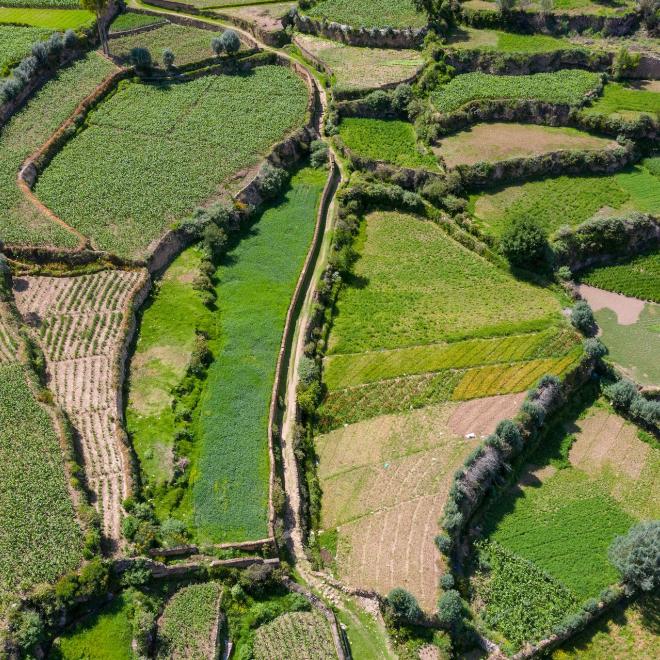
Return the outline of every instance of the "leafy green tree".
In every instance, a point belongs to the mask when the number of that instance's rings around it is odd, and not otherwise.
[[[408,591],[400,587],[396,587],[389,592],[386,599],[387,612],[393,624],[398,625],[417,622],[421,617],[422,612],[415,597]]]
[[[109,0],[80,0],[80,4],[81,8],[93,12],[96,16],[97,28],[104,55],[109,55],[108,40],[107,31],[102,19],[108,8],[109,4]]]
[[[620,411],[627,411],[638,395],[638,391],[636,386],[632,381],[625,379],[621,379],[612,385],[606,388],[605,393],[610,398],[614,408]]]
[[[451,589],[445,592],[440,598],[438,602],[438,608],[437,617],[440,625],[449,630],[455,631],[459,625],[461,621],[464,609],[464,604],[458,591]]]
[[[571,315],[570,319],[573,326],[585,335],[589,335],[593,334],[596,328],[596,323],[591,308],[587,302],[583,300],[578,300],[571,311]]]
[[[241,44],[240,39],[238,35],[234,30],[228,29],[223,32],[220,38],[224,51],[230,55],[234,54],[239,51]]]
[[[609,558],[620,573],[624,582],[629,586],[649,592],[660,586],[660,520],[643,522],[633,527],[627,535],[616,537],[609,549]]]
[[[501,250],[512,265],[530,269],[546,266],[548,261],[549,247],[546,232],[533,219],[521,218],[512,222],[503,233],[500,243]]]
[[[212,38],[211,43],[211,48],[215,55],[218,56],[222,54],[224,47],[222,41],[220,37],[217,36]]]
[[[130,61],[135,68],[140,71],[145,72],[151,69],[152,63],[152,59],[150,51],[146,48],[140,47],[136,47],[130,50]]]

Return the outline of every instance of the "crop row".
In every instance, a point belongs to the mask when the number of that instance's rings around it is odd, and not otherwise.
[[[12,330],[4,320],[0,316],[0,365],[16,361],[16,353],[18,346]]]
[[[308,660],[312,658],[320,660],[334,660],[337,656],[328,624],[318,613],[304,612],[295,612],[281,615],[273,621],[258,628],[255,636],[254,649],[255,660]]]
[[[475,72],[456,76],[447,84],[437,89],[432,96],[435,106],[442,112],[449,112],[457,109],[471,101],[479,99],[507,99],[538,100],[558,104],[580,105],[587,95],[598,90],[602,83],[600,74],[577,70],[561,70],[553,73],[541,73],[530,75],[510,76],[500,76]]]

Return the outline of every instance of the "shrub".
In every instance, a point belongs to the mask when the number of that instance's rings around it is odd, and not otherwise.
[[[530,218],[520,218],[513,221],[503,234],[500,243],[500,247],[502,252],[512,265],[525,268],[534,268],[547,265],[549,250],[547,236],[543,228]]]
[[[441,553],[446,555],[450,552],[452,545],[451,538],[447,535],[442,534],[435,537],[435,542],[436,546]]]
[[[583,346],[585,354],[591,359],[597,359],[601,358],[607,354],[607,349],[603,343],[597,338],[588,338],[583,341]]]
[[[495,433],[505,443],[515,451],[519,451],[522,446],[522,437],[518,425],[511,420],[505,419],[500,422],[497,427]]]
[[[243,572],[240,578],[240,583],[243,589],[248,593],[254,596],[260,596],[273,584],[273,570],[271,566],[267,564],[252,564]]]
[[[561,266],[557,271],[557,275],[560,280],[564,281],[568,281],[572,279],[572,273],[571,269],[567,266]]]
[[[437,615],[438,621],[440,625],[448,629],[455,629],[457,625],[461,620],[464,609],[463,602],[458,591],[451,589],[443,594],[440,598],[437,606],[438,610]]]
[[[218,56],[222,54],[224,47],[221,37],[216,36],[212,38],[211,43],[211,48],[214,54]]]
[[[610,559],[621,575],[627,585],[638,588],[648,592],[660,586],[660,521],[642,522],[634,527],[626,535],[615,538],[609,550]]]
[[[623,46],[617,53],[614,58],[612,66],[612,73],[615,80],[619,80],[625,77],[630,72],[636,68],[639,64],[641,56],[638,53],[632,54]]]
[[[260,178],[261,190],[262,194],[265,199],[273,199],[277,197],[289,180],[289,174],[286,170],[272,166],[269,162],[262,167]]]
[[[395,624],[410,623],[414,623],[420,618],[422,613],[415,597],[403,588],[398,587],[391,590],[386,598],[386,602],[390,616]]]
[[[36,645],[44,637],[44,624],[39,614],[34,610],[29,609],[19,611],[13,619],[11,624],[13,637],[21,650],[27,651]],[[32,657],[32,656],[26,653],[26,657]]]
[[[234,30],[228,29],[221,35],[220,40],[222,44],[224,51],[231,55],[239,51],[241,44],[240,39],[238,35]]]
[[[168,518],[161,523],[160,533],[163,544],[167,547],[176,547],[184,544],[188,541],[186,526],[182,521],[172,518]]]
[[[322,140],[314,140],[310,146],[310,162],[313,167],[317,168],[319,167],[328,161],[328,147]]]
[[[596,323],[591,308],[587,302],[583,300],[579,300],[574,306],[571,311],[570,319],[573,326],[585,335],[592,335],[595,329]]]
[[[301,359],[299,366],[299,377],[301,382],[308,385],[319,378],[320,372],[318,365],[313,359],[303,356]]]
[[[657,427],[660,423],[660,401],[652,400],[648,400],[639,394],[633,400],[629,408],[630,415],[640,422],[651,427]]]
[[[520,410],[523,417],[528,419],[535,427],[540,427],[545,419],[545,411],[541,405],[533,401],[526,400],[523,403]]]
[[[44,67],[48,65],[49,57],[47,47],[45,42],[37,42],[32,46],[31,53],[33,57],[35,57],[40,67]]]
[[[440,579],[440,584],[441,588],[445,591],[451,590],[454,588],[455,582],[453,575],[451,573],[447,573],[442,575]]]
[[[204,232],[203,245],[206,252],[212,261],[217,261],[225,252],[227,245],[227,236],[224,230],[220,228],[215,224],[211,223],[206,228]]]
[[[150,51],[146,48],[142,47],[136,47],[131,49],[130,54],[130,63],[139,71],[147,71],[151,69],[152,63],[152,59]]]
[[[407,114],[408,107],[413,97],[412,89],[410,85],[405,83],[402,83],[395,88],[391,95],[391,104],[394,111],[400,114]]]
[[[599,603],[597,599],[591,598],[585,602],[583,606],[583,610],[591,614],[593,614],[597,612],[599,608]]]
[[[163,65],[169,70],[173,65],[175,60],[175,54],[171,48],[164,48],[162,56]]]
[[[63,41],[64,47],[68,49],[74,49],[78,44],[78,37],[73,29],[67,29],[64,34]]]
[[[622,379],[605,389],[605,393],[611,401],[614,408],[620,411],[627,411],[630,407],[633,401],[638,395],[638,391],[636,385],[631,381],[626,379]]]
[[[659,16],[660,14],[660,2],[657,0],[638,0],[638,4],[637,6],[643,22],[648,30],[654,30],[657,26],[660,20]]]

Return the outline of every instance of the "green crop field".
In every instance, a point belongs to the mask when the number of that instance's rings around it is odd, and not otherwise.
[[[166,20],[164,17],[129,12],[119,14],[111,24],[110,32],[118,32],[137,28],[163,22]]]
[[[351,0],[323,0],[303,12],[311,17],[325,19],[355,27],[380,28],[386,27],[401,28],[411,27],[418,28],[425,26],[427,22],[425,15],[416,11],[411,0],[365,0],[358,2]]]
[[[619,15],[627,9],[630,13],[634,8],[634,3],[630,0],[614,0],[605,4],[601,3],[596,0],[554,0],[552,7],[552,11],[558,14],[585,15],[591,15],[610,16]],[[494,0],[468,0],[463,3],[466,7],[474,9],[487,9],[498,10]],[[540,0],[534,0],[524,6],[526,10],[538,12],[544,10]]]
[[[282,614],[272,622],[258,628],[255,635],[254,654],[255,660],[305,660],[312,657],[319,660],[332,660],[337,657],[331,633],[326,619],[319,613],[303,612],[295,612]]]
[[[30,3],[31,7],[14,7],[4,6],[0,7],[0,24],[11,24],[62,31],[69,29],[78,30],[85,27],[90,27],[95,21],[94,13],[80,9],[52,9],[36,8],[34,3]]]
[[[375,160],[390,162],[403,167],[439,170],[438,162],[433,154],[427,152],[425,147],[417,142],[415,131],[413,125],[405,121],[358,118],[344,118],[340,125],[340,135],[345,144],[358,155]]]
[[[660,188],[657,178],[645,166],[646,160],[614,175],[559,176],[501,188],[471,196],[469,208],[485,230],[499,238],[507,226],[518,218],[533,218],[551,234],[564,225],[577,225],[589,219],[601,211],[611,213],[615,209],[619,214],[631,211],[658,214],[660,210]]]
[[[80,4],[78,0],[2,0],[2,7],[19,8],[34,8],[57,9],[80,9]]]
[[[583,110],[588,114],[617,114],[625,118],[634,119],[642,113],[653,115],[660,113],[660,92],[634,88],[633,83],[618,83],[612,82],[605,85],[602,96]]]
[[[212,639],[212,633],[219,615],[219,603],[221,591],[221,584],[214,582],[195,584],[183,588],[174,594],[165,607],[160,623],[158,634],[158,657],[170,660],[183,660],[191,658],[209,658],[215,655],[215,639]]]
[[[446,42],[448,47],[460,49],[492,50],[505,53],[515,53],[520,52],[527,53],[550,52],[557,50],[568,49],[573,46],[566,40],[539,34],[530,35],[483,29],[476,29],[463,26],[455,29]]]
[[[637,256],[624,263],[614,265],[597,267],[580,274],[578,280],[592,286],[636,298],[660,303],[660,251],[649,254]]]
[[[28,27],[17,27],[0,25],[0,77],[10,74],[10,68],[15,65],[26,56],[30,55],[32,45],[36,42],[47,39],[51,32],[50,30]]]
[[[12,118],[0,133],[0,239],[9,243],[52,244],[64,247],[75,247],[77,240],[74,235],[40,215],[36,209],[26,202],[16,183],[16,175],[23,161],[47,140],[78,104],[98,84],[116,68],[95,52],[61,71],[56,77],[44,85],[23,109]]]
[[[64,572],[75,569],[82,560],[82,532],[75,516],[72,502],[69,495],[61,447],[48,412],[37,402],[28,384],[29,375],[25,367],[18,364],[0,366],[0,463],[3,467],[0,495],[0,598],[10,592],[28,589],[41,582],[52,582]]]
[[[557,72],[518,76],[498,76],[477,72],[458,75],[445,85],[440,87],[433,92],[432,99],[437,109],[443,112],[450,112],[457,109],[471,101],[481,99],[528,99],[560,104],[581,105],[586,95],[599,87],[601,78],[600,74],[577,70],[562,70]]]
[[[307,89],[303,81],[287,68],[276,66],[263,66],[246,75],[214,75],[171,85],[126,83],[90,117],[90,126],[65,145],[38,180],[35,190],[42,201],[66,222],[91,238],[96,246],[126,256],[143,255],[149,244],[196,206],[215,194],[221,185],[231,174],[256,163],[272,144],[303,122],[307,103]],[[72,172],[76,175],[72,186]]]

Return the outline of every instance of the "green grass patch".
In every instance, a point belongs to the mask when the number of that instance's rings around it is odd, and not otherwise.
[[[549,52],[572,48],[571,44],[566,40],[539,34],[529,35],[484,29],[477,29],[461,26],[455,30],[447,40],[447,46],[459,49],[469,49],[490,50],[505,53],[534,53]]]
[[[80,9],[80,4],[78,0],[2,0],[3,7],[12,8],[31,8],[64,9]]]
[[[359,256],[352,276],[340,292],[330,343],[331,353],[352,353],[397,348],[477,337],[501,336],[545,329],[558,319],[560,307],[555,295],[541,287],[516,280],[508,273],[460,245],[435,224],[410,215],[383,212],[370,214],[362,224],[356,247]]]
[[[618,114],[626,118],[635,118],[643,113],[654,115],[660,114],[660,93],[636,88],[630,83],[619,83],[611,82],[604,86],[603,94],[592,104],[583,111],[588,114]]]
[[[31,53],[31,48],[34,43],[47,39],[51,35],[51,30],[28,27],[19,27],[0,25],[0,77],[10,75],[10,69]]]
[[[0,495],[0,598],[8,593],[26,590],[41,582],[52,582],[64,572],[75,569],[82,560],[82,535],[69,494],[60,442],[49,414],[36,400],[28,383],[29,373],[26,368],[18,364],[0,366],[0,463],[3,467]]]
[[[142,256],[151,242],[198,205],[216,194],[220,185],[234,173],[257,162],[273,143],[304,121],[308,91],[302,80],[286,67],[262,66],[247,75],[212,75],[181,83],[163,84],[126,83],[89,118],[89,126],[64,146],[37,181],[36,192],[43,202],[65,221],[90,237],[98,248],[112,251],[124,256]]]
[[[46,29],[63,31],[69,29],[78,30],[82,28],[89,27],[94,23],[95,17],[92,12],[80,9],[48,9],[31,7],[23,8],[4,6],[0,8],[0,24],[14,24]]]
[[[56,77],[44,85],[21,110],[5,125],[0,133],[0,236],[6,243],[33,244],[50,244],[62,247],[76,247],[77,238],[40,214],[32,205],[26,202],[16,183],[16,175],[23,161],[46,141],[82,100],[108,75],[116,68],[95,52],[59,71]]]
[[[130,12],[125,12],[118,15],[112,23],[111,25],[110,32],[119,32],[138,28],[164,22],[166,19],[160,16],[141,14]]]
[[[645,166],[646,160],[637,165],[613,175],[563,176],[528,182],[520,185],[505,187],[471,196],[469,208],[485,230],[497,237],[501,236],[508,225],[520,218],[533,218],[551,234],[564,225],[577,225],[589,219],[601,211],[606,213],[636,211],[654,214],[660,213],[660,187],[657,179]]]
[[[412,27],[419,28],[427,24],[426,15],[415,10],[412,0],[363,0],[359,2],[352,0],[323,0],[303,12],[311,17],[325,19],[354,27],[381,28],[387,27],[400,28]]]
[[[432,99],[437,109],[444,113],[457,109],[471,101],[481,99],[523,99],[537,100],[560,104],[579,105],[584,99],[586,94],[598,88],[601,79],[600,74],[577,70],[562,70],[557,72],[518,76],[510,75],[494,75],[477,72],[458,75],[445,85],[440,87],[432,93]]]
[[[660,303],[660,251],[649,254],[637,256],[623,263],[614,265],[597,267],[580,274],[579,281],[599,288],[644,300]]]
[[[435,156],[425,151],[425,147],[418,143],[413,125],[408,122],[396,120],[386,120],[359,118],[344,118],[339,127],[341,137],[345,144],[358,155],[372,159],[385,161],[404,167],[438,170],[439,166]]]

